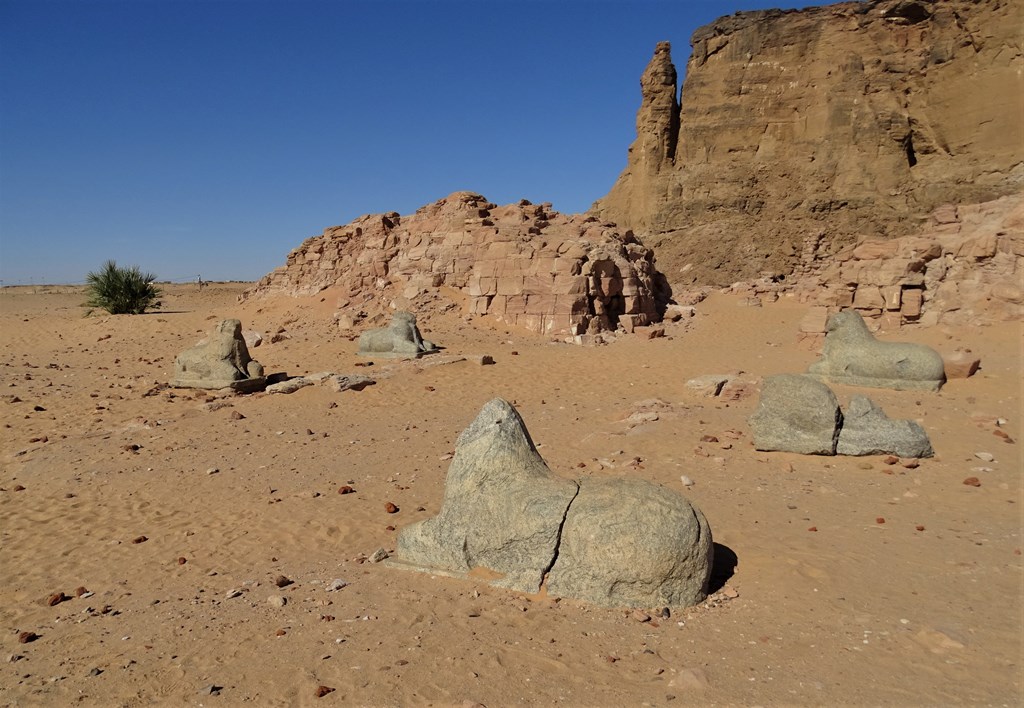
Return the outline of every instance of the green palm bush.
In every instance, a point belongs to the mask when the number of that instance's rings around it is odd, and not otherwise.
[[[86,277],[88,299],[84,306],[106,310],[111,314],[142,314],[147,309],[158,309],[161,305],[159,299],[161,292],[153,283],[157,277],[153,274],[140,272],[138,266],[126,267],[118,267],[115,261],[109,259],[98,272],[89,272]]]

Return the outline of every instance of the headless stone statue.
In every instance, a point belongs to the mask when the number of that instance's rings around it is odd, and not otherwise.
[[[241,322],[236,319],[228,319],[219,323],[213,333],[205,340],[178,355],[175,361],[175,377],[171,384],[176,387],[210,389],[230,388],[242,392],[248,392],[262,389],[266,384],[262,365],[250,357],[246,343],[241,333]]]
[[[850,309],[833,315],[829,318],[821,359],[809,366],[808,373],[822,380],[852,385],[901,390],[938,390],[945,381],[944,364],[941,357],[935,350],[922,344],[877,341],[867,328],[860,314]]]
[[[388,327],[368,330],[360,335],[358,355],[381,358],[417,358],[426,353],[435,352],[437,348],[431,341],[423,340],[416,324],[416,315],[406,311],[399,311],[394,313],[392,320]]]

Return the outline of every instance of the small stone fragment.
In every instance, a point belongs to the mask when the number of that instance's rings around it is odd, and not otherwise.
[[[278,629],[275,633],[276,636],[284,636],[287,634],[286,630],[282,629]]]
[[[976,452],[975,455],[976,458],[986,462],[993,462],[995,458],[993,454],[988,452]]]
[[[890,455],[883,458],[883,464],[891,466],[899,463],[899,458],[892,455]]]
[[[384,506],[386,513],[391,514],[398,513],[399,509],[395,504],[391,502],[387,502]]]
[[[70,599],[69,597],[62,592],[58,592],[50,595],[47,599],[46,604],[51,607]]]
[[[209,684],[199,690],[200,695],[218,696],[223,688],[215,684]]]
[[[384,560],[390,556],[385,549],[381,547],[374,551],[374,552],[369,558],[370,563],[378,563]]]
[[[923,531],[925,530],[925,526],[923,525],[916,525],[915,528],[918,531]]]
[[[630,615],[632,619],[638,622],[643,623],[651,621],[651,616],[642,610],[638,609],[634,609]]]
[[[683,486],[687,487],[691,487],[695,484],[693,480],[689,477],[685,475],[681,475],[680,480]]]
[[[272,595],[267,598],[268,604],[274,607],[279,608],[284,607],[287,603],[287,598],[283,596],[279,595]]]
[[[240,588],[229,589],[225,595],[225,599],[232,599],[240,596],[244,593]]]
[[[244,415],[236,410],[233,410],[229,416],[230,419],[235,420],[242,420],[246,418]]]
[[[133,545],[134,544],[140,544],[146,542],[149,538],[144,535],[140,535],[132,540]]]
[[[886,523],[886,521],[884,517],[877,517],[875,521],[877,522],[875,523],[881,525]]]
[[[314,695],[318,698],[322,697],[330,693],[335,691],[335,689],[324,685],[320,685],[315,689]]]
[[[355,491],[351,486],[347,485],[343,485],[338,489],[338,493],[344,495],[354,493]]]
[[[87,588],[83,586],[80,586],[75,589],[75,597],[81,597],[89,592]]]
[[[187,559],[184,557],[178,557],[177,562],[178,565],[183,565],[187,563]]]
[[[976,477],[967,477],[963,482],[964,485],[975,487],[981,487],[981,481]]]
[[[19,634],[18,638],[18,642],[22,644],[30,643],[34,641],[40,637],[34,631],[24,631]]]
[[[206,474],[211,475],[219,473],[219,468],[213,467],[206,469]]]
[[[341,579],[334,579],[327,589],[329,591],[336,591],[342,589],[350,583]]]
[[[293,581],[287,577],[283,575],[278,575],[275,579],[274,584],[279,588],[283,588],[289,585],[293,584]]]

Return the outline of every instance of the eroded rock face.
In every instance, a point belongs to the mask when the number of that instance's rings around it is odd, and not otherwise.
[[[409,312],[402,311],[394,313],[389,327],[372,329],[360,334],[358,356],[377,357],[417,358],[426,353],[436,351],[436,346],[431,342],[422,338],[416,323],[416,316]]]
[[[755,449],[766,451],[785,451],[803,454],[834,455],[842,419],[839,403],[834,394],[828,386],[806,375],[783,374],[765,378],[758,407],[749,420]]]
[[[408,216],[389,213],[362,217],[348,225],[325,229],[323,235],[309,239],[289,255],[286,265],[267,275],[242,297],[276,294],[310,295],[332,287],[339,291],[339,307],[352,310],[395,307],[423,312],[449,287],[464,296],[466,314],[492,317],[539,333],[577,335],[642,326],[660,320],[669,296],[667,282],[654,266],[654,255],[629,232],[591,216],[567,216],[552,210],[550,204],[535,205],[526,201],[499,207],[477,194],[459,191]]]
[[[1024,126],[1020,119],[1020,28],[1024,23],[1024,5],[1013,0],[920,2],[870,0],[788,11],[744,12],[722,18],[695,31],[680,100],[677,96],[668,46],[659,44],[642,78],[636,140],[630,149],[627,166],[610,193],[594,205],[593,213],[635,231],[657,250],[661,267],[675,283],[679,267],[692,264],[685,277],[721,286],[758,277],[762,272],[789,273],[796,264],[805,234],[822,232],[827,243],[850,244],[858,237],[887,238],[908,233],[923,215],[943,204],[977,203],[1019,192],[1024,178]]]
[[[922,344],[886,342],[876,340],[857,311],[846,310],[832,315],[829,319],[821,358],[809,367],[808,373],[823,380],[852,385],[901,390],[938,390],[945,381],[943,358],[934,350]]]
[[[178,355],[175,361],[175,376],[171,384],[177,387],[211,389],[231,388],[235,390],[247,392],[262,389],[266,384],[262,365],[250,357],[247,346],[242,334],[240,321],[235,318],[221,321],[208,338]]]
[[[845,411],[836,449],[837,454],[857,456],[881,454],[891,454],[906,458],[932,457],[934,453],[927,434],[919,424],[910,420],[895,420],[888,418],[882,409],[865,396],[854,395]]]
[[[471,425],[460,435],[446,480],[443,505],[439,515],[401,530],[393,565],[460,577],[477,570],[501,576],[491,581],[494,585],[531,593],[538,592],[546,576],[550,592],[609,606],[689,605],[702,601],[706,594],[712,554],[712,536],[703,515],[682,497],[645,482],[634,480],[586,480],[578,482],[553,475],[537,451],[518,413],[505,400],[495,399],[486,404]]]

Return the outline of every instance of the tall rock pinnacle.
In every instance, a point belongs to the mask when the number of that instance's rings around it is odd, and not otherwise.
[[[647,174],[655,174],[664,166],[674,161],[679,132],[679,103],[677,99],[677,73],[671,59],[671,47],[669,42],[660,42],[656,45],[654,56],[641,77],[642,103],[636,117],[637,139],[631,149],[631,160]]]

